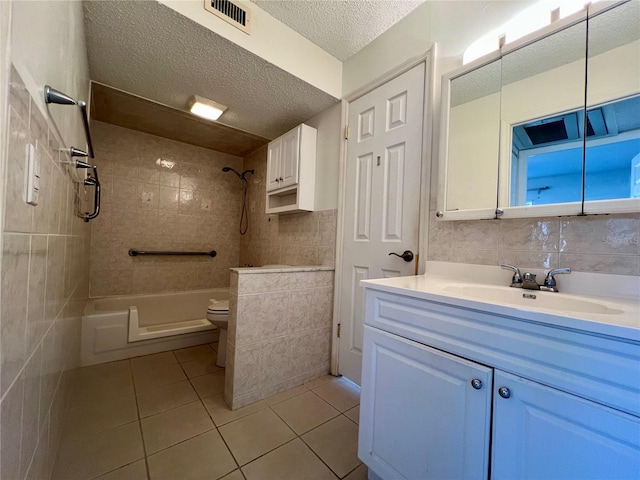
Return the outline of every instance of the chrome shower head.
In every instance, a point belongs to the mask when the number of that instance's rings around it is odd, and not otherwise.
[[[232,172],[236,174],[240,179],[246,182],[246,180],[245,175],[249,173],[254,175],[254,171],[253,169],[242,171],[244,172],[240,173],[231,167],[226,166],[222,168],[223,173],[224,172]]]

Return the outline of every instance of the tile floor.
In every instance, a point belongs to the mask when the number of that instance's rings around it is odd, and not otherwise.
[[[346,380],[328,375],[235,411],[229,410],[223,400],[224,370],[215,366],[216,343],[78,369],[71,377],[64,432],[53,476],[55,480],[81,479],[126,480],[150,479],[185,480],[193,479],[258,480],[316,480],[343,478],[350,480],[365,480],[368,470],[357,458],[357,426],[359,410],[359,388]]]

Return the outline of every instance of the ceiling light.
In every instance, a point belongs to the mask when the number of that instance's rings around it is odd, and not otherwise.
[[[214,121],[218,119],[227,108],[227,107],[216,102],[196,95],[190,97],[188,106],[191,113],[206,119]]]

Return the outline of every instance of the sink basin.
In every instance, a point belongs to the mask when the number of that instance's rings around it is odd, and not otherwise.
[[[443,291],[453,295],[467,297],[481,301],[499,304],[507,304],[527,308],[538,308],[557,311],[586,313],[591,314],[621,314],[625,312],[594,300],[587,300],[574,296],[570,296],[565,294],[499,286],[464,284],[451,284],[443,287]]]

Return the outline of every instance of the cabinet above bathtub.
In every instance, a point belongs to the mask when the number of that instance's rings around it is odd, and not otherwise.
[[[266,200],[266,214],[291,213],[314,210],[315,196],[315,179],[316,157],[317,129],[302,124],[269,143],[267,161]]]

